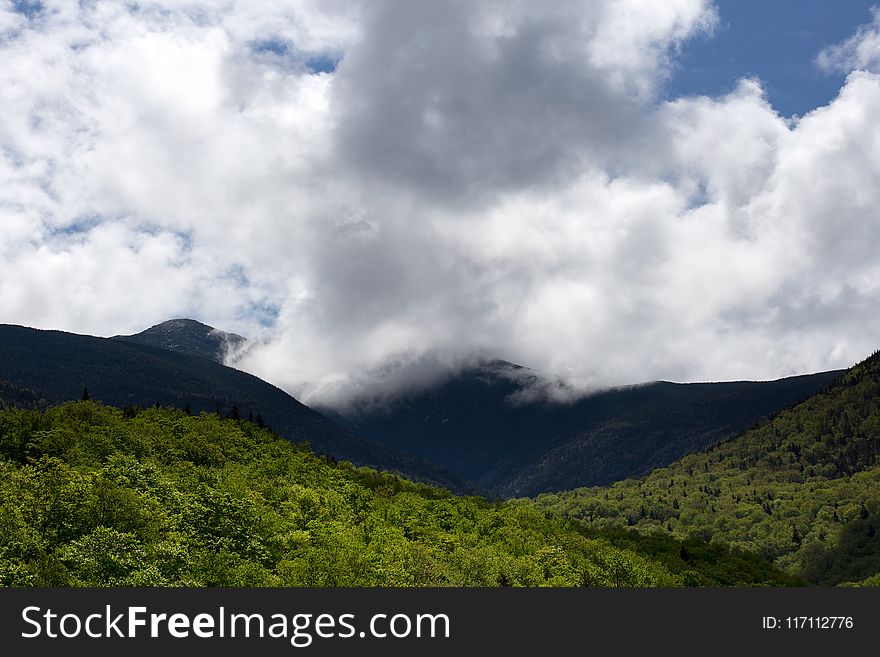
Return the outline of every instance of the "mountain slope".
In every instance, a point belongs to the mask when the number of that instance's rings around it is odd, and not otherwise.
[[[18,326],[0,325],[0,377],[18,387],[36,390],[51,404],[80,399],[86,387],[90,398],[118,407],[163,405],[190,409],[193,413],[218,411],[224,415],[236,412],[242,417],[259,417],[281,436],[292,441],[308,441],[317,452],[353,462],[407,474],[413,478],[460,490],[474,490],[460,478],[437,467],[363,439],[302,404],[283,391],[251,375],[219,364],[203,357],[125,341],[72,334],[58,331],[44,331]]]
[[[815,583],[832,584],[876,579],[880,570],[880,354],[875,354],[830,385],[828,389],[736,438],[705,452],[688,456],[641,479],[619,482],[607,488],[591,488],[541,496],[537,502],[546,508],[600,527],[630,525],[642,531],[664,530],[679,538],[691,535],[757,550],[780,566]]]
[[[816,393],[841,373],[829,372],[768,382],[742,382],[699,384],[655,383],[603,391],[568,404],[540,402],[512,403],[539,380],[535,372],[500,360],[475,366],[431,387],[382,406],[361,405],[331,410],[344,418],[354,430],[372,440],[442,465],[502,496],[519,496],[605,483],[639,475],[728,438],[757,423],[761,419]]]
[[[787,585],[799,583],[755,555],[662,537],[643,537],[586,531],[577,524],[549,516],[523,500],[491,505],[481,498],[463,498],[383,473],[328,462],[245,421],[223,420],[212,413],[194,417],[177,410],[149,408],[133,415],[90,402],[76,402],[40,412],[0,410],[0,585],[73,586],[574,586]]]
[[[48,403],[37,391],[19,387],[7,381],[0,379],[0,409],[20,408],[23,409],[43,409],[47,407]]]
[[[222,331],[191,319],[171,319],[151,327],[137,334],[125,336],[114,336],[113,339],[141,344],[204,357],[223,364],[227,354],[239,348],[246,342],[246,338],[239,335]]]

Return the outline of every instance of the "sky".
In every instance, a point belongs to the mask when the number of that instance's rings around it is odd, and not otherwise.
[[[107,336],[135,332],[171,317],[191,317],[250,338],[251,347],[233,362],[311,403],[341,403],[363,395],[393,394],[482,358],[504,358],[562,378],[576,391],[652,380],[703,381],[771,378],[849,366],[880,348],[880,11],[865,2],[701,0],[561,0],[545,7],[525,0],[414,2],[395,0],[36,2],[1,0],[0,10],[0,322]]]
[[[829,71],[814,65],[813,60],[823,49],[845,40],[870,19],[870,10],[875,0],[849,0],[842,2],[807,0],[722,0],[716,3],[719,22],[710,34],[691,39],[682,46],[664,98],[671,99],[684,95],[719,95],[731,92],[739,78],[756,77],[761,80],[764,92],[774,109],[783,116],[803,115],[832,101],[845,81],[846,70]]]

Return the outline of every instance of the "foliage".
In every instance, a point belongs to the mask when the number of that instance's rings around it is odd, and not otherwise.
[[[196,413],[207,412],[258,419],[292,442],[308,441],[315,451],[360,464],[389,470],[465,493],[477,492],[476,486],[439,467],[371,443],[302,404],[285,392],[256,377],[201,356],[120,339],[106,339],[55,331],[44,331],[18,326],[0,325],[0,379],[7,379],[11,387],[0,384],[0,407],[7,405],[32,408],[82,399],[86,388],[89,399],[135,412],[138,407],[171,406]],[[186,351],[210,351],[216,344],[178,332],[169,337]],[[30,402],[24,389],[36,390],[45,403]],[[4,404],[5,393],[10,393],[9,404]]]
[[[571,518],[580,519],[596,529],[629,526],[641,532],[666,531],[676,538],[698,537],[702,540],[724,543],[738,549],[756,550],[782,568],[813,583],[877,582],[880,565],[880,355],[875,354],[817,395],[748,432],[705,453],[689,455],[666,468],[659,469],[640,480],[626,480],[604,488],[589,488],[538,497],[538,505]]]
[[[682,546],[666,537],[661,551],[647,541],[588,531],[578,523],[562,520],[525,501],[491,503],[476,497],[462,497],[390,474],[331,461],[285,441],[249,422],[153,407],[133,414],[84,400],[41,411],[9,410],[0,412],[0,583],[7,585],[70,586],[438,586],[455,585],[486,586],[662,586],[731,583],[792,583],[764,562],[750,571],[721,551],[711,556],[712,566],[693,548],[692,573],[660,552],[680,553]],[[724,568],[737,573],[736,582],[720,576]]]

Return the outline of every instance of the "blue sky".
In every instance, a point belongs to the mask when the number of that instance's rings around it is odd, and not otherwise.
[[[844,40],[871,19],[870,9],[877,0],[848,0],[841,2],[826,0],[716,0],[720,18],[716,32],[708,37],[697,37],[686,44],[679,59],[679,66],[667,90],[667,97],[696,94],[721,95],[733,89],[737,79],[747,76],[756,76],[762,80],[768,97],[776,110],[784,116],[801,115],[826,104],[837,95],[845,76],[841,73],[825,73],[815,65],[814,59],[821,49]]]

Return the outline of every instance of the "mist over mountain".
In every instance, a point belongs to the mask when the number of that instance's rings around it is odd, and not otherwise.
[[[473,365],[434,384],[377,404],[372,400],[332,408],[316,407],[348,424],[352,430],[388,447],[413,454],[447,468],[503,496],[520,496],[610,482],[642,474],[731,437],[767,417],[818,392],[841,373],[834,371],[764,382],[737,382],[678,384],[663,381],[600,391],[579,398],[561,384],[523,366],[497,360]]]
[[[585,396],[561,380],[503,360],[483,361],[453,369],[447,364],[418,361],[412,368],[408,392],[377,385],[375,395],[337,406],[306,407],[285,392],[253,376],[218,363],[231,345],[241,346],[246,339],[185,318],[166,321],[138,334],[107,339],[11,326],[0,327],[0,377],[16,388],[37,392],[16,394],[30,408],[79,398],[87,387],[90,397],[118,407],[164,405],[260,420],[291,441],[308,441],[317,452],[364,465],[371,465],[465,492],[485,491],[499,497],[518,497],[608,483],[643,474],[732,437],[769,416],[820,391],[841,372],[834,371],[770,381],[679,384],[661,381],[597,391]]]

